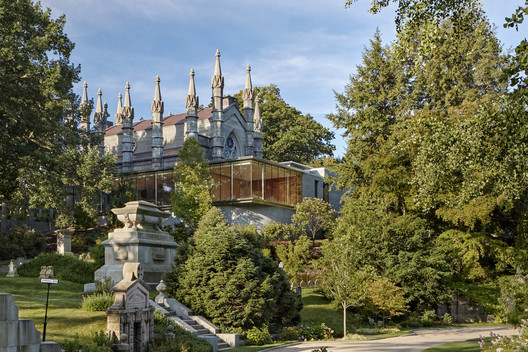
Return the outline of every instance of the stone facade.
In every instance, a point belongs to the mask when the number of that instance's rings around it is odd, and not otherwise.
[[[154,332],[154,309],[149,302],[149,287],[143,279],[143,269],[141,264],[137,262],[128,262],[123,265],[122,272],[123,279],[114,286],[115,301],[107,312],[107,330],[108,334],[121,343],[128,342],[129,347],[129,351],[138,352],[142,352],[147,351],[148,343],[153,336]],[[126,335],[128,338],[124,341],[120,341],[120,337]]]
[[[123,208],[112,209],[124,227],[116,229],[108,235],[108,239],[102,242],[105,249],[105,265],[97,270],[95,274],[95,279],[100,280],[106,277],[110,277],[114,283],[118,282],[123,278],[122,273],[124,265],[129,262],[141,262],[146,282],[153,283],[159,282],[163,274],[171,269],[176,252],[177,245],[172,237],[166,232],[161,230],[159,226],[164,219],[168,218],[171,214],[161,211],[156,205],[143,201],[133,201],[125,204]]]

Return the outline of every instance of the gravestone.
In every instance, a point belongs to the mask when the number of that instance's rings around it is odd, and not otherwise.
[[[54,276],[53,266],[41,266],[41,270],[40,273],[39,278],[43,279],[44,278],[53,278]]]
[[[299,285],[301,288],[305,288],[306,286],[306,284],[304,280],[301,280],[299,284]]]
[[[56,231],[57,241],[57,253],[61,254],[62,255],[69,255],[73,254],[71,250],[71,243],[73,231],[68,229],[61,229]]]
[[[20,276],[18,275],[16,266],[14,260],[11,260],[10,264],[9,265],[9,270],[6,276],[12,278]]]
[[[149,298],[149,286],[143,279],[143,271],[142,264],[135,262],[129,262],[124,264],[122,273],[123,279],[114,286],[115,301],[107,312],[107,325],[108,333],[115,339],[124,335],[128,336],[128,343],[131,352],[143,352],[147,351],[148,342],[153,336],[154,330],[154,308],[150,305]],[[118,345],[126,344],[127,342],[119,340]]]
[[[105,249],[105,264],[95,272],[95,280],[98,281],[107,277],[111,278],[112,282],[116,283],[123,279],[122,272],[124,264],[128,262],[140,262],[144,271],[144,280],[150,284],[158,283],[164,273],[172,269],[173,259],[176,254],[177,245],[172,237],[166,232],[161,230],[159,226],[164,219],[168,218],[170,214],[159,209],[156,205],[143,201],[126,202],[125,207],[111,210],[125,227],[116,229],[108,235],[108,239],[102,242]]]

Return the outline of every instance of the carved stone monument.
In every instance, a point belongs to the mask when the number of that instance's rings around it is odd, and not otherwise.
[[[125,204],[124,208],[111,209],[113,213],[117,215],[118,219],[125,226],[109,233],[108,239],[102,242],[105,248],[105,265],[95,272],[95,281],[101,280],[106,277],[110,277],[113,283],[119,282],[122,278],[123,265],[128,262],[141,262],[144,272],[144,280],[151,284],[158,283],[165,272],[171,270],[176,252],[177,245],[172,237],[166,232],[161,230],[159,226],[164,219],[170,217],[169,213],[161,211],[156,205],[143,201],[133,201]]]
[[[17,268],[14,260],[11,260],[10,264],[9,265],[9,270],[6,276],[12,278],[17,277],[19,276],[17,272]]]
[[[73,254],[71,250],[71,247],[72,235],[74,231],[67,229],[59,229],[61,230],[56,230],[57,242],[57,252],[62,255],[69,255]]]
[[[118,336],[120,339],[115,345],[129,344],[129,350],[135,352],[142,352],[147,351],[148,342],[153,337],[154,329],[154,309],[149,302],[149,286],[143,279],[143,273],[142,264],[129,262],[123,265],[123,279],[114,286],[115,301],[107,312],[107,326],[108,332],[116,341]],[[128,336],[128,340],[121,340],[121,336]]]

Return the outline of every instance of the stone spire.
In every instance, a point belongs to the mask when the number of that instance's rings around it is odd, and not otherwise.
[[[104,133],[106,126],[106,116],[103,110],[102,98],[102,94],[101,89],[98,89],[98,95],[95,112],[93,117],[94,123],[94,128],[96,133],[100,136],[99,149],[100,155],[104,155]]]
[[[115,117],[114,116],[115,124],[117,125],[122,124],[122,95],[120,92],[118,95],[118,102]]]
[[[189,75],[190,75],[188,94],[186,97],[185,103],[187,111],[186,117],[185,128],[186,132],[185,139],[192,138],[197,138],[197,123],[198,113],[199,99],[197,95],[196,96],[195,82],[194,78],[195,74],[194,70],[191,68]]]
[[[223,99],[224,77],[222,76],[220,62],[220,53],[218,49],[216,52],[216,58],[214,72],[211,80],[212,88],[212,127],[213,128],[212,135],[212,157],[217,160],[222,158],[222,155],[224,140],[222,133],[223,113]]]
[[[262,121],[260,113],[259,104],[259,99],[257,95],[255,98],[255,107],[253,121],[254,132],[253,133],[254,146],[253,153],[256,157],[262,158]]]
[[[125,86],[126,91],[124,104],[121,109],[122,119],[123,142],[122,143],[122,172],[131,172],[132,170],[133,139],[133,129],[134,109],[131,104],[130,91],[130,85],[128,81]]]
[[[163,121],[164,103],[161,98],[160,81],[159,75],[157,75],[155,80],[156,84],[153,100],[151,105],[152,119],[152,165],[154,169],[162,168],[163,164]]]
[[[88,101],[88,95],[87,90],[88,86],[86,82],[87,81],[84,81],[83,86],[83,92],[81,102],[79,107],[80,111],[80,124],[81,130],[86,131],[84,132],[89,132],[90,128],[90,118],[91,110]]]
[[[251,68],[249,63],[246,68],[246,78],[245,87],[242,94],[243,100],[243,113],[246,124],[246,136],[245,155],[253,155],[254,147],[254,125],[254,94],[252,86],[251,75]]]

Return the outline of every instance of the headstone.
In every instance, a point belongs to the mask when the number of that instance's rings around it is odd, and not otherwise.
[[[54,276],[53,266],[41,266],[41,270],[39,276],[39,278],[53,278]]]
[[[164,219],[170,217],[169,213],[162,211],[154,204],[143,201],[126,202],[125,207],[111,210],[125,227],[116,229],[108,235],[108,239],[102,242],[105,248],[105,264],[95,272],[95,281],[109,277],[114,284],[123,279],[122,272],[124,264],[128,262],[138,262],[142,264],[146,283],[154,284],[158,283],[164,273],[172,269],[177,246],[173,237],[166,232],[161,230],[159,226]]]
[[[131,351],[138,352],[143,352],[147,351],[148,343],[153,336],[154,330],[154,308],[150,305],[149,298],[149,286],[143,279],[143,271],[142,264],[138,263],[127,262],[123,265],[122,280],[114,286],[115,301],[107,312],[107,327],[109,335],[115,337],[125,335],[133,337],[128,339],[128,345]],[[126,343],[121,340],[121,344]]]
[[[282,269],[284,272],[284,263],[281,261],[278,265],[280,269]]]
[[[317,286],[315,287],[319,286],[319,281],[317,278],[314,282],[314,286]]]
[[[306,282],[305,284],[304,280],[301,280],[301,282],[299,284],[300,287],[302,288],[306,287]]]
[[[309,287],[313,286],[313,283],[310,279],[307,283],[308,288]]]
[[[40,275],[39,273],[39,278],[47,278],[46,275],[46,271],[47,267],[45,266],[41,266]]]
[[[9,270],[6,276],[12,278],[20,276],[18,275],[16,266],[14,260],[11,260],[10,264],[9,265]]]
[[[60,230],[56,230],[57,242],[57,252],[62,255],[69,255],[73,254],[71,250],[71,243],[73,231],[68,229],[58,229]]]

